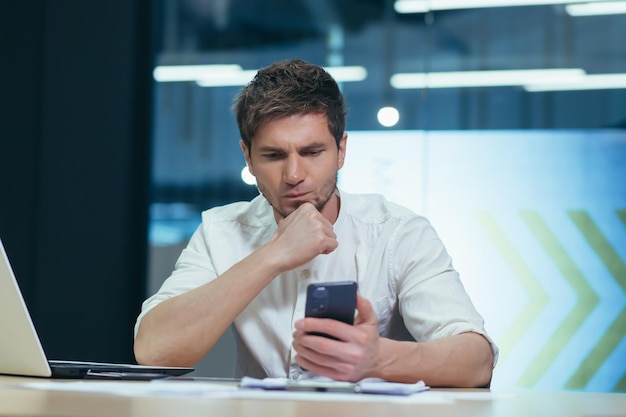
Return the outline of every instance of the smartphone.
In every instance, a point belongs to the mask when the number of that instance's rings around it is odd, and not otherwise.
[[[339,282],[313,283],[307,287],[307,295],[305,311],[305,317],[329,318],[353,325],[356,306],[357,283],[353,281],[341,281]],[[327,337],[332,337],[325,334],[316,334]]]

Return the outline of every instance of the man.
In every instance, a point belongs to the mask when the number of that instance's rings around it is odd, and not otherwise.
[[[334,80],[322,68],[299,60],[282,61],[259,71],[253,81],[241,91],[234,106],[242,139],[241,147],[250,171],[256,178],[261,195],[251,200],[204,211],[202,222],[178,260],[174,271],[156,295],[145,301],[136,325],[135,354],[139,364],[190,366],[202,359],[233,322],[237,345],[237,376],[302,378],[303,370],[338,380],[356,381],[371,376],[404,383],[422,380],[432,386],[476,387],[489,385],[498,350],[484,330],[483,321],[471,303],[442,244],[427,220],[376,195],[351,195],[336,189],[337,171],[343,167],[346,147],[344,100]],[[328,319],[303,318],[307,284],[314,282],[355,280],[358,284],[357,315],[354,326]],[[313,332],[329,334],[339,340],[309,334]]]

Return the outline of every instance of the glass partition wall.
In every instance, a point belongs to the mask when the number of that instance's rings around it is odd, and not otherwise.
[[[502,351],[492,384],[496,388],[577,389],[596,391],[626,391],[626,131],[626,2],[575,1],[331,0],[160,0],[157,13],[150,246],[150,293],[169,275],[178,254],[199,223],[201,211],[228,202],[251,199],[259,192],[242,177],[246,167],[231,106],[235,94],[260,68],[282,59],[299,58],[323,65],[337,78],[348,102],[348,156],[338,181],[346,191],[380,192],[430,218],[453,257],[466,286]],[[232,340],[228,334],[197,372],[207,375],[228,375],[232,363]]]

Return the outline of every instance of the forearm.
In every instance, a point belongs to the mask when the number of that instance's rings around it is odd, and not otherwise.
[[[481,387],[486,386],[490,383],[493,369],[493,353],[488,341],[482,336],[476,333],[463,333],[463,334],[422,343],[410,342],[401,342],[388,339],[380,339],[379,357],[374,376],[392,381],[403,382],[415,382],[422,379],[427,385],[435,387]]]
[[[139,363],[144,364],[168,366],[191,366],[203,358],[211,349],[234,320],[260,291],[276,276],[281,272],[271,256],[271,250],[263,247],[238,263],[216,279],[194,290],[162,302],[144,316],[139,327],[134,344],[135,357]]]
[[[332,252],[338,244],[330,222],[310,203],[304,203],[287,217],[278,221],[278,229],[269,241],[212,281],[198,288],[163,302],[156,306],[143,317],[136,336],[134,348],[137,361],[144,364],[189,366],[198,362],[214,345],[228,327],[255,297],[278,275],[306,263],[318,255]]]

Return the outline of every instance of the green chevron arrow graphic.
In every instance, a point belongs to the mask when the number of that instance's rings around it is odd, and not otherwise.
[[[590,380],[625,336],[626,328],[626,306],[604,334],[598,341],[578,369],[566,384],[566,388],[579,389],[584,388]],[[588,214],[583,211],[569,211],[568,214],[620,287],[626,294],[626,266],[623,261],[610,243],[603,235]],[[626,392],[626,374],[614,389]],[[626,210],[616,212],[626,226]]]
[[[531,363],[518,382],[519,386],[530,387],[535,385],[563,348],[571,339],[575,333],[598,303],[599,298],[571,258],[555,236],[536,211],[521,211],[521,216],[535,237],[577,295],[578,301]]]
[[[625,373],[621,380],[618,383],[615,387],[614,389],[615,391],[626,392],[626,373]]]
[[[497,343],[500,349],[500,361],[504,359],[513,349],[515,345],[519,342],[548,303],[548,296],[528,265],[490,214],[485,211],[479,211],[474,214],[494,245],[519,281],[528,295],[528,303]]]
[[[626,392],[626,373],[625,371],[624,375],[618,383],[614,389],[617,391]],[[619,210],[617,213],[620,218],[626,227],[626,210]],[[623,310],[622,313],[624,313]],[[623,326],[622,329],[624,329]]]

